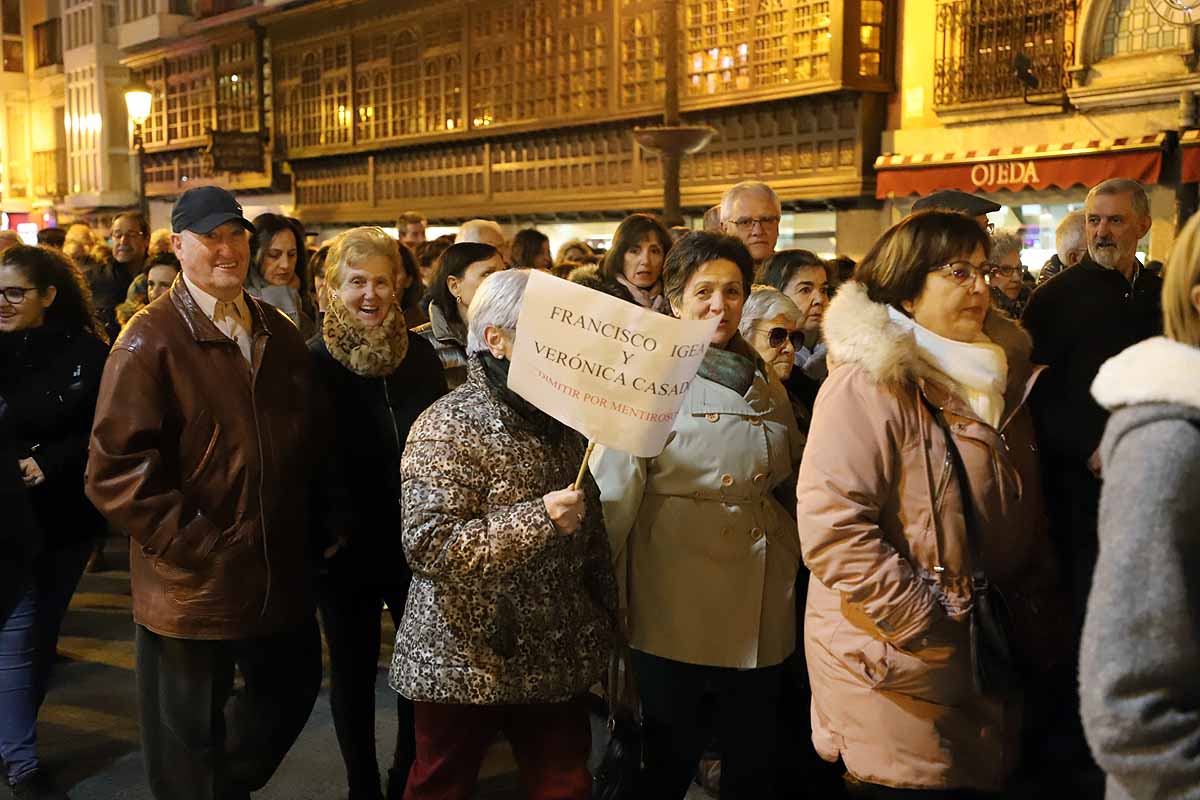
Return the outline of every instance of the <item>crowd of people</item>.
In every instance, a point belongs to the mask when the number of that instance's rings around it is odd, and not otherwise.
[[[403,215],[396,240],[379,227],[354,227],[313,248],[299,220],[271,213],[248,220],[233,195],[214,186],[184,192],[163,235],[135,212],[114,219],[109,247],[85,225],[43,231],[36,247],[0,237],[0,476],[6,514],[0,596],[0,754],[14,798],[66,798],[39,761],[35,723],[50,682],[58,630],[81,574],[107,530],[129,536],[139,722],[148,783],[157,800],[245,800],[268,782],[308,720],[322,684],[322,633],[330,662],[329,702],[346,775],[328,793],[357,800],[467,800],[488,748],[502,734],[512,746],[526,797],[562,800],[592,797],[590,713],[615,655],[627,655],[636,681],[641,735],[635,798],[680,800],[695,780],[725,800],[807,797],[900,798],[1102,797],[1143,799],[1200,792],[1192,751],[1200,730],[1190,687],[1200,635],[1190,596],[1195,474],[1200,468],[1200,217],[1185,225],[1161,277],[1136,257],[1151,221],[1145,190],[1132,180],[1101,182],[1057,229],[1057,251],[1036,281],[1022,263],[1020,235],[993,230],[986,215],[1000,208],[973,194],[937,191],[887,230],[858,263],[777,247],[783,204],[766,183],[733,185],[695,231],[668,228],[650,213],[626,216],[603,252],[575,239],[552,253],[548,236],[530,227],[508,240],[495,220],[468,220],[454,236],[427,241],[421,214]],[[508,388],[508,372],[530,270],[543,270],[655,313],[718,324],[663,451],[651,459],[597,447]],[[397,630],[387,682],[396,691],[397,737],[384,781],[376,755],[375,692],[384,607]]]

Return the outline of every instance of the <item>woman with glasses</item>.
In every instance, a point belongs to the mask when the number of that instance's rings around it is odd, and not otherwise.
[[[798,520],[805,561],[813,577],[806,602],[805,643],[812,693],[813,740],[824,759],[844,761],[852,797],[979,798],[1003,790],[1017,762],[1020,693],[975,681],[969,642],[975,580],[981,573],[1004,593],[1014,613],[1014,649],[1031,664],[1041,661],[1035,631],[1049,626],[1034,611],[1054,586],[1053,559],[1047,537],[1033,429],[1025,399],[1038,373],[1030,363],[1031,340],[1015,321],[990,309],[987,281],[990,239],[974,220],[957,213],[934,211],[912,215],[883,234],[832,303],[824,324],[832,368],[817,405],[798,480]]]
[[[769,286],[757,285],[753,289],[744,306],[739,328],[742,338],[750,344],[767,367],[786,385],[795,367],[794,355],[805,343],[804,316],[789,297],[779,290]],[[793,395],[791,405],[801,432],[807,433],[811,410]]]
[[[1020,318],[1033,290],[1024,281],[1024,268],[1020,259],[1023,242],[1017,233],[1009,231],[1000,231],[992,237],[991,261],[995,265],[989,277],[990,292],[993,304],[1014,319]]]
[[[796,626],[794,588],[800,557],[795,522],[775,492],[792,477],[803,443],[779,377],[741,336],[738,327],[751,286],[753,263],[749,251],[737,238],[695,231],[674,244],[663,269],[664,291],[676,316],[696,320],[721,318],[696,378],[689,387],[665,450],[652,459],[605,449],[590,462],[604,501],[604,514],[628,621],[633,664],[641,694],[645,741],[645,798],[679,800],[685,796],[705,747],[715,738],[722,758],[720,793],[722,800],[769,800],[775,796],[776,731],[784,662],[794,651]],[[710,692],[715,695],[715,725],[705,702]]]
[[[104,329],[95,318],[87,285],[76,267],[63,254],[50,248],[19,245],[0,254],[0,424],[15,443],[24,488],[43,542],[15,604],[0,621],[0,754],[15,798],[64,799],[41,767],[37,751],[36,718],[47,689],[61,623],[96,539],[104,530],[104,521],[84,495],[83,480],[92,421],[108,345]]]
[[[763,263],[759,275],[760,281],[781,291],[793,301],[801,313],[803,338],[794,354],[796,368],[785,382],[790,393],[811,410],[822,382],[828,374],[825,345],[821,340],[821,325],[833,291],[833,268],[810,251],[799,249],[791,249],[774,254]]]

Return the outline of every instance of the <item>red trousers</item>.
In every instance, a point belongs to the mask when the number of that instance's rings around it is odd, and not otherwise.
[[[415,703],[416,756],[406,787],[404,800],[470,800],[486,751],[501,731],[510,743],[519,768],[521,781],[528,800],[591,800],[592,780],[587,768],[591,736],[587,707],[580,699],[562,703],[481,706],[420,702]]]

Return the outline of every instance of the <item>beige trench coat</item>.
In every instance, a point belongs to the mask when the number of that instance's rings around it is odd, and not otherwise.
[[[628,609],[632,648],[657,656],[692,664],[737,668],[765,667],[780,663],[795,649],[794,587],[800,556],[795,522],[771,491],[791,477],[803,445],[784,388],[775,376],[756,368],[754,381],[744,396],[716,382],[697,376],[689,389],[664,452],[654,458],[636,458],[622,452],[598,449],[590,465],[600,489],[623,608]]]

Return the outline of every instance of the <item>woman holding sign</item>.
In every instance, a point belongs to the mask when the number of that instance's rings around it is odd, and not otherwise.
[[[801,554],[794,521],[772,492],[791,477],[801,454],[801,439],[782,383],[737,331],[751,284],[754,263],[746,247],[736,238],[698,231],[677,241],[665,262],[663,287],[674,313],[683,319],[721,319],[677,418],[666,448],[656,458],[638,458],[605,448],[591,464],[602,492],[604,514],[629,623],[630,644],[643,707],[645,742],[645,797],[666,800],[683,799],[706,745],[715,733],[723,757],[721,800],[768,800],[776,796],[772,778],[783,662],[795,649],[794,585]],[[702,699],[713,688],[718,702],[715,732],[703,724]]]
[[[507,385],[508,368],[529,270],[508,270],[487,277],[474,294],[470,308],[467,344],[469,359],[467,382],[422,413],[409,435],[402,462],[403,544],[413,577],[391,669],[390,685],[415,703],[417,757],[407,785],[406,800],[471,798],[485,752],[501,730],[513,747],[527,797],[536,800],[590,800],[592,783],[586,765],[590,747],[588,707],[582,696],[607,668],[616,619],[616,589],[596,484],[586,476],[579,491],[573,488],[586,447],[580,436],[512,392]]]

